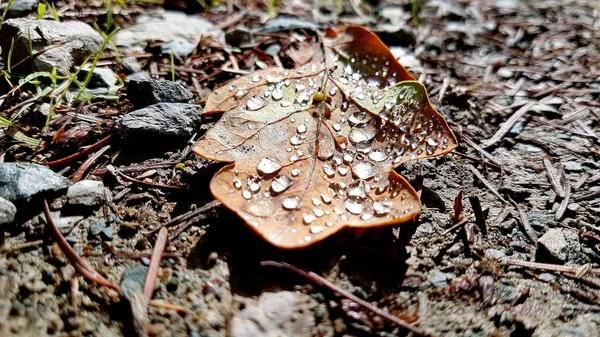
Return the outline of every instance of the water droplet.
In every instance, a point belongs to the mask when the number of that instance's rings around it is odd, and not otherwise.
[[[271,95],[274,100],[277,101],[283,98],[284,95],[282,90],[278,88],[274,90]]]
[[[335,171],[334,170],[329,164],[325,164],[324,166],[323,164],[323,170],[326,175],[331,178],[332,177],[335,175]]]
[[[318,217],[322,217],[324,215],[324,211],[320,209],[316,208],[314,210],[313,208],[313,213]]]
[[[271,191],[276,194],[282,193],[283,192],[289,188],[293,183],[291,179],[287,176],[283,175],[279,175],[275,177],[271,183]]]
[[[362,181],[358,181],[349,185],[347,192],[347,196],[351,198],[363,200],[367,198],[366,187],[365,183]]]
[[[307,126],[304,124],[299,124],[297,128],[297,132],[300,134],[305,133],[307,130]]]
[[[233,185],[236,189],[240,189],[241,188],[243,183],[241,179],[238,178],[234,178],[233,181]]]
[[[371,178],[377,174],[377,168],[372,163],[368,162],[358,162],[354,164],[353,163],[352,169],[355,176],[360,179],[367,179]]]
[[[324,228],[322,226],[318,226],[314,225],[310,227],[310,233],[313,234],[318,234],[322,232]]]
[[[359,111],[361,112],[355,112],[351,114],[348,118],[348,122],[355,126],[358,125],[362,125],[368,123],[373,118],[372,114],[364,111]]]
[[[333,225],[333,222],[328,221],[327,223],[326,221],[326,226],[329,227],[333,227],[334,223]]]
[[[332,200],[332,199],[329,195],[322,193],[321,194],[321,200],[326,204],[331,204]]]
[[[335,86],[334,86],[330,89],[329,94],[331,96],[335,96],[338,90],[339,89]]]
[[[334,123],[332,126],[333,129],[338,132],[341,131],[341,125],[338,123]]]
[[[287,210],[294,210],[298,207],[299,201],[300,198],[297,196],[289,196],[291,197],[286,197],[282,202],[282,207]]]
[[[255,111],[260,109],[267,105],[265,99],[259,96],[254,96],[249,99],[247,103],[246,108],[251,111]]]
[[[303,220],[304,224],[309,224],[316,220],[316,217],[312,214],[307,213],[303,214]]]
[[[364,207],[363,203],[359,200],[351,198],[347,198],[349,199],[346,199],[345,204],[346,210],[352,214],[353,214],[357,215],[362,213],[364,209]]]
[[[242,197],[247,200],[251,199],[252,197],[252,193],[248,190],[243,190],[242,193]]]
[[[389,202],[383,202],[379,201],[381,202],[375,202],[373,205],[373,209],[375,213],[375,215],[379,216],[383,216],[388,214],[390,211],[391,203]]]
[[[260,175],[270,175],[275,173],[279,171],[282,167],[281,163],[276,159],[267,157],[260,160],[256,167],[257,171]]]
[[[291,173],[293,177],[295,177],[299,175],[300,174],[300,170],[298,169],[292,169]]]
[[[349,171],[348,167],[343,166],[339,166],[337,169],[338,173],[342,176],[345,176],[348,172]]]
[[[298,136],[292,136],[290,139],[290,143],[293,145],[299,145],[303,143],[303,139]]]
[[[270,74],[267,74],[266,77],[267,82],[270,83],[275,83],[279,82],[283,80],[283,77],[279,76],[275,76]]]
[[[252,82],[259,82],[261,80],[261,76],[257,74],[255,74],[252,78]]]
[[[360,220],[367,221],[372,218],[373,214],[371,213],[363,213],[360,218],[362,219]]]
[[[376,162],[381,162],[386,160],[387,159],[387,155],[382,151],[377,150],[379,151],[374,151],[370,152],[368,156],[369,158],[370,159]]]
[[[249,188],[251,192],[255,193],[259,191],[261,187],[260,181],[254,181],[249,184]]]
[[[356,144],[362,142],[368,142],[372,140],[375,136],[377,131],[374,127],[370,125],[366,125],[366,126],[361,128],[355,127],[352,128],[349,133],[348,137],[350,141],[354,144]]]
[[[354,159],[354,154],[350,152],[345,152],[343,156],[343,161],[346,163],[352,163]]]
[[[319,198],[314,198],[313,196],[312,201],[313,205],[318,206],[321,204],[321,200],[317,199]]]
[[[292,103],[288,101],[281,101],[280,105],[283,107],[289,107]]]
[[[305,237],[304,235],[304,241],[305,241],[307,242],[312,240],[312,237],[310,235],[306,235]]]

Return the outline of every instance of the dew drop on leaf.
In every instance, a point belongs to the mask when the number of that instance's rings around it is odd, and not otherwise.
[[[353,164],[352,169],[355,176],[360,179],[367,179],[371,178],[377,174],[377,169],[372,163],[368,162],[356,162],[358,163]]]
[[[364,206],[362,201],[353,198],[350,198],[346,199],[345,204],[346,210],[352,214],[358,215],[362,213],[364,209]]]
[[[276,159],[267,157],[260,160],[256,167],[257,171],[260,175],[270,175],[278,172],[282,167],[281,163]]]
[[[293,183],[291,179],[287,176],[283,175],[279,175],[275,177],[271,183],[271,191],[276,194],[279,194],[283,192],[289,188],[292,184]]]
[[[297,209],[299,202],[299,197],[297,196],[288,196],[290,197],[286,197],[282,202],[282,207],[287,210],[293,210]]]
[[[246,105],[247,110],[251,111],[255,111],[260,109],[266,106],[267,104],[265,99],[259,96],[254,96],[249,99]]]

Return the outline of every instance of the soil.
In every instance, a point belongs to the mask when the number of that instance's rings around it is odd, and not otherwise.
[[[398,169],[421,193],[424,210],[414,223],[363,232],[343,231],[308,249],[283,251],[263,241],[230,211],[217,205],[173,226],[159,271],[153,300],[183,308],[184,312],[151,305],[148,310],[149,336],[247,336],[256,327],[256,336],[404,336],[410,333],[299,275],[279,268],[261,266],[261,260],[281,261],[322,276],[353,294],[437,336],[600,336],[600,311],[600,213],[600,145],[600,8],[597,1],[397,1],[344,2],[340,11],[336,2],[277,2],[276,12],[297,14],[298,24],[317,23],[323,27],[350,23],[364,25],[377,33],[415,76],[426,85],[433,104],[449,122],[459,140],[459,148],[448,156],[411,163]],[[145,139],[115,141],[86,173],[87,179],[103,180],[111,197],[101,207],[65,211],[66,195],[57,195],[49,206],[65,215],[86,216],[64,235],[75,250],[112,283],[143,286],[158,227],[213,200],[207,188],[211,176],[223,165],[195,157],[184,141],[160,147],[144,145]],[[0,336],[128,336],[137,334],[129,300],[77,273],[53,238],[41,213],[41,202],[18,205],[18,219],[6,229],[0,255]],[[290,31],[261,33],[233,47],[238,69],[232,68],[224,48],[205,43],[187,58],[176,57],[177,79],[194,93],[194,104],[203,104],[206,94],[226,81],[262,66],[294,62],[286,55],[290,42],[310,33],[306,27]],[[122,89],[119,101],[95,100],[88,104],[57,109],[60,115],[76,109],[99,123],[76,119],[68,121],[68,129],[94,126],[82,139],[72,138],[36,153],[4,136],[0,149],[5,161],[49,162],[66,156],[111,134],[114,118],[133,110]],[[269,18],[263,2],[232,1],[207,9],[169,0],[164,6],[210,19],[228,33],[263,27]],[[106,22],[106,8],[96,1],[67,3],[55,2],[61,19]],[[169,78],[169,57],[154,49],[140,58],[152,77]],[[45,135],[39,112],[32,112],[19,123],[31,138],[51,139],[61,125],[56,122]],[[132,5],[117,18],[116,24],[128,27],[138,13],[157,9],[156,5]],[[559,229],[565,243],[556,253],[540,239],[552,229]],[[465,221],[454,229],[455,198],[462,191]],[[265,36],[283,49],[275,61],[260,43]],[[69,177],[84,161],[86,157],[52,169]],[[550,179],[545,159],[553,168],[551,174],[570,195],[561,198]],[[146,183],[132,183],[106,169],[107,164]],[[23,99],[6,94],[0,109],[5,112]],[[94,221],[111,228],[102,235],[89,234]],[[116,69],[115,55],[109,52],[102,62]],[[267,312],[270,306],[288,308],[277,315]],[[195,139],[214,122],[205,120]],[[162,189],[157,184],[184,187],[178,190]],[[509,125],[513,114],[522,114]]]

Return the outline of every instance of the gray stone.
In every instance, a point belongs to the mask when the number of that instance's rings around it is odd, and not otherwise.
[[[562,230],[558,229],[549,229],[538,241],[538,248],[536,258],[541,261],[559,262],[564,263],[567,258],[567,251],[568,245]]]
[[[584,169],[583,168],[582,164],[574,161],[568,161],[564,163],[564,167],[566,171],[575,172],[580,172]]]
[[[149,136],[190,137],[201,122],[200,106],[182,103],[159,103],[148,107],[131,112],[120,119],[117,123],[117,128],[125,135],[134,134],[142,134]]]
[[[24,16],[33,11],[37,7],[38,1],[36,0],[15,0],[10,7],[7,12],[7,18],[15,18]],[[3,13],[9,1],[3,1],[0,5],[0,13]]]
[[[99,51],[104,38],[90,26],[80,21],[59,22],[48,20],[9,19],[5,21],[0,36],[0,45],[2,49],[2,57],[6,60],[10,47],[12,38],[14,38],[14,49],[12,57],[14,61],[25,59],[29,55],[28,46],[28,40],[30,35],[34,54],[43,51],[32,61],[37,71],[50,71],[55,66],[59,73],[65,74],[74,63],[81,63],[89,56]],[[28,62],[24,62],[24,67],[28,66]]]
[[[0,226],[11,224],[13,222],[16,215],[17,210],[14,204],[4,198],[0,197]]]
[[[142,71],[142,65],[138,62],[136,57],[131,56],[127,56],[122,58],[120,63],[119,65],[121,70],[123,71],[127,74],[131,74],[136,73]]]
[[[105,221],[102,219],[92,219],[91,221],[90,219],[89,231],[89,235],[93,237],[100,235],[100,234],[104,229],[107,225]]]
[[[112,227],[110,226],[108,226],[104,228],[100,234],[103,241],[112,241],[114,237],[114,233]]]
[[[495,249],[487,249],[485,252],[485,257],[493,259],[502,261],[502,260],[506,259],[506,254],[502,251]]]
[[[68,179],[55,173],[47,167],[41,165],[29,163],[0,163],[0,196],[12,202],[28,199],[41,193],[46,192],[55,192],[67,188],[68,184]]]
[[[285,336],[308,337],[313,335],[312,331],[316,324],[312,311],[317,305],[315,301],[305,294],[287,291],[282,291],[275,293],[263,293],[258,299],[254,300],[247,299],[241,300],[245,305],[243,309],[235,313],[230,323],[229,336],[234,337],[279,336]]]
[[[100,204],[104,202],[105,198],[105,192],[103,183],[100,181],[87,180],[83,180],[74,184],[68,188],[67,193],[67,204],[74,206],[95,206]]]
[[[195,16],[173,11],[166,11],[160,15],[144,15],[138,16],[135,24],[118,32],[114,38],[116,46],[128,52],[143,52],[149,42],[163,42],[162,53],[172,53],[177,56],[185,57],[191,53],[202,37],[203,39],[210,35],[217,39],[221,39],[224,34],[222,30],[216,27],[209,21]]]
[[[180,84],[171,81],[165,80],[145,79],[147,80],[130,80],[127,87],[127,95],[130,102],[137,108],[142,108],[159,103],[187,103],[193,98],[193,94]]]
[[[442,272],[438,270],[433,270],[429,273],[428,278],[428,280],[432,283],[434,287],[438,288],[442,288],[447,286],[448,285],[447,280],[447,275]]]

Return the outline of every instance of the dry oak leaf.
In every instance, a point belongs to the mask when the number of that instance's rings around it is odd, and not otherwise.
[[[321,63],[313,61],[295,69],[266,69],[232,81],[211,93],[203,113],[223,113],[222,117],[193,147],[195,153],[208,159],[231,163],[216,173],[210,184],[211,193],[228,208],[235,212],[258,234],[276,246],[291,249],[309,246],[346,227],[364,228],[391,225],[413,220],[421,211],[420,198],[408,182],[392,169],[407,161],[446,154],[456,147],[457,142],[443,117],[431,106],[424,87],[403,68],[376,35],[361,27],[352,26],[338,29],[335,38],[323,38],[320,54]]]

